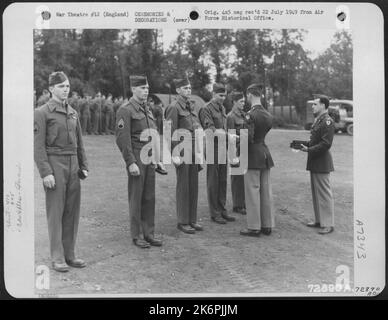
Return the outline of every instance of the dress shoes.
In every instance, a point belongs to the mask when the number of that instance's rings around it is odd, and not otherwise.
[[[320,234],[328,234],[334,231],[334,227],[325,227],[321,228],[318,232]]]
[[[168,173],[167,171],[158,165],[156,165],[155,170],[156,172],[162,175],[167,175]]]
[[[189,234],[193,234],[195,233],[195,229],[192,226],[188,225],[178,224],[177,228],[183,232]]]
[[[52,267],[55,271],[60,272],[67,272],[69,271],[69,267],[66,263],[62,262],[52,262]]]
[[[306,226],[314,228],[319,228],[321,227],[319,222],[308,222],[306,225]]]
[[[191,223],[190,226],[197,231],[203,231],[203,227],[200,225],[196,223]]]
[[[158,239],[156,239],[152,237],[145,237],[145,241],[147,241],[151,246],[155,246],[159,247],[162,246],[162,241]]]
[[[84,260],[80,259],[74,259],[70,260],[66,260],[67,265],[68,265],[74,268],[82,268],[86,267],[86,262]]]
[[[270,235],[272,231],[272,229],[270,228],[261,228],[261,233],[263,233],[265,235]]]
[[[236,220],[237,219],[231,216],[226,213],[222,213],[224,214],[221,214],[222,218],[226,220],[227,221],[232,222]]]
[[[143,249],[148,248],[150,248],[150,244],[144,240],[140,239],[133,239],[133,243],[138,247]]]
[[[225,224],[227,223],[225,219],[221,217],[211,217],[211,220],[215,222],[216,223],[221,224]]]
[[[260,230],[244,229],[240,231],[240,235],[247,236],[255,237],[259,237],[261,233],[261,231]]]

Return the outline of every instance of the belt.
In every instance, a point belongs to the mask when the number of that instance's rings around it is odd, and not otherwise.
[[[77,155],[77,149],[73,147],[69,148],[48,147],[47,147],[46,150],[47,155]]]

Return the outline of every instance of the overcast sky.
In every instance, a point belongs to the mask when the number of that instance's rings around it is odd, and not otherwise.
[[[314,58],[321,53],[330,46],[334,33],[338,30],[334,29],[308,29],[303,45],[305,49],[311,51],[311,58]],[[177,29],[163,29],[164,46],[166,50],[170,45],[177,37]]]

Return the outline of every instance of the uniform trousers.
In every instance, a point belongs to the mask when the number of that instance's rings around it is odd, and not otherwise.
[[[78,228],[80,213],[80,206],[81,192],[80,181],[78,175],[78,171],[79,167],[78,162],[77,155],[49,155],[48,160],[51,166],[55,180],[55,189],[45,188],[46,196],[46,210],[47,216],[51,258],[53,262],[63,262],[63,258],[70,260],[75,259],[75,246]]]
[[[197,222],[197,214],[198,192],[198,164],[186,164],[184,163],[176,168],[177,181],[176,186],[176,208],[177,214],[178,224],[189,224]]]
[[[315,222],[320,223],[321,227],[330,227],[334,226],[334,202],[330,184],[330,173],[314,173],[310,172],[311,187],[312,193],[314,213],[315,213]]]
[[[100,116],[100,112],[99,111],[95,111],[91,113],[92,133],[96,134],[100,132],[101,132]]]
[[[244,177],[245,197],[246,207],[247,225],[247,229],[258,230],[262,228],[272,228],[275,226],[273,208],[272,190],[270,180],[270,169],[248,169]]]
[[[155,205],[155,165],[151,164],[143,164],[140,158],[140,149],[134,149],[134,152],[140,172],[140,176],[133,176],[129,174],[129,170],[127,168],[128,174],[128,195],[129,203],[130,223],[130,227],[132,239],[139,239],[142,231],[144,238],[153,237],[154,233]]]
[[[110,133],[112,122],[113,115],[113,111],[107,111],[103,113],[104,128],[104,132],[106,133]]]
[[[231,188],[233,203],[233,208],[245,208],[245,202],[244,181],[244,175],[231,175]]]
[[[81,114],[81,124],[82,132],[83,134],[90,133],[91,131],[90,125],[91,127],[90,120],[90,113],[85,113],[87,114]]]
[[[216,218],[227,212],[225,207],[226,203],[227,179],[227,164],[207,164],[207,191],[208,203],[211,217]]]

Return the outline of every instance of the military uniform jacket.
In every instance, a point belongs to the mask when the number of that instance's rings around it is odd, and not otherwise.
[[[140,136],[143,131],[147,129],[156,129],[153,114],[146,104],[143,106],[132,97],[128,102],[124,104],[118,109],[116,117],[116,142],[122,154],[127,167],[137,162],[134,151],[139,151],[149,141],[141,141]]]
[[[64,106],[51,98],[48,102],[34,111],[34,158],[38,168],[41,178],[54,173],[48,160],[48,155],[77,155],[80,169],[84,170],[88,170],[87,166],[87,161],[83,144],[81,128],[77,112],[68,104]]]
[[[109,113],[113,112],[113,103],[111,99],[106,99],[103,106],[102,111],[105,113]]]
[[[89,108],[92,113],[97,113],[101,111],[102,99],[100,98],[95,98],[91,100],[90,101]]]
[[[227,116],[227,129],[235,129],[237,135],[240,135],[240,129],[244,129],[245,127],[245,113],[236,109],[233,110],[229,112]]]
[[[226,115],[224,106],[218,103],[211,99],[205,106],[200,109],[199,114],[200,119],[202,126],[204,130],[208,129],[212,129],[214,131],[217,129],[222,129],[226,130]]]
[[[86,98],[84,98],[80,100],[79,103],[80,112],[82,116],[90,116],[90,102],[91,100],[88,101]]]
[[[333,162],[331,154],[329,150],[331,147],[334,135],[335,129],[333,120],[326,111],[325,113],[318,117],[315,121],[311,129],[311,135],[310,140],[308,144],[308,149],[307,170],[316,173],[328,173],[334,170]]]
[[[273,116],[260,105],[252,106],[251,110],[247,112],[246,117],[246,121],[248,129],[248,169],[268,169],[274,166],[273,160],[269,150],[265,142],[265,137],[269,131],[272,127],[273,121]]]
[[[176,100],[171,103],[165,110],[165,118],[167,121],[171,121],[171,133],[173,134],[175,130],[180,129],[185,129],[190,131],[194,139],[195,135],[195,130],[201,127],[200,121],[194,107],[189,100],[184,99],[182,96],[178,96]],[[172,141],[172,149],[180,142],[178,141]]]

